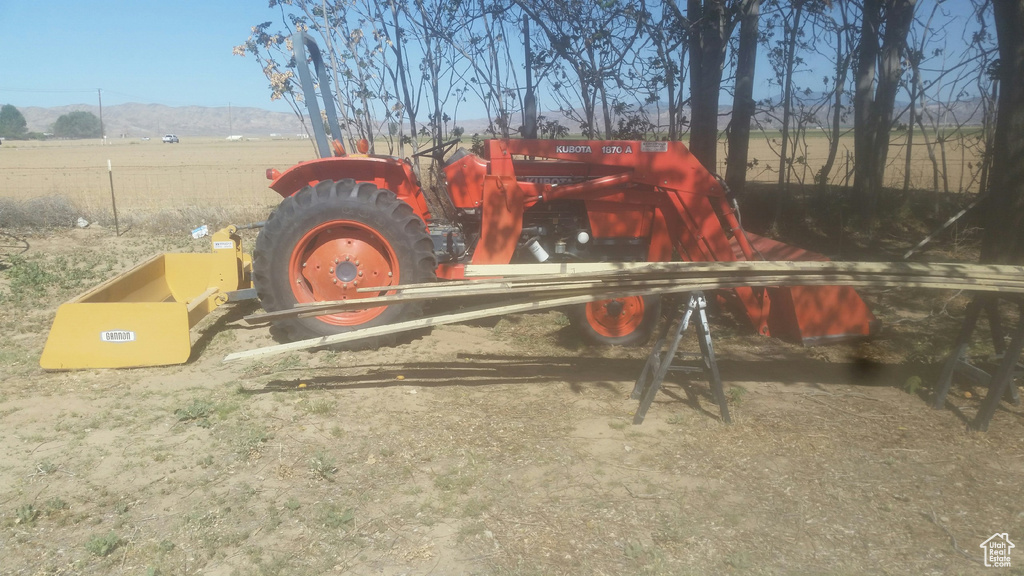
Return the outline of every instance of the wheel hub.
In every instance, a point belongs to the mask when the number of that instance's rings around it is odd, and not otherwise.
[[[397,280],[397,260],[391,247],[376,231],[361,223],[349,221],[333,221],[322,225],[306,234],[297,246],[292,258],[292,286],[297,301],[302,302],[346,300],[373,297],[381,294],[376,292],[359,292],[360,288],[379,287],[383,290]],[[342,325],[357,325],[375,317],[383,311],[384,306],[359,311],[343,312],[321,317],[322,321]]]
[[[351,282],[355,280],[359,271],[357,266],[350,261],[345,261],[337,264],[335,270],[335,274],[339,281],[346,282]]]
[[[623,303],[618,300],[613,300],[608,302],[605,306],[607,313],[608,317],[617,317],[621,315],[624,311],[624,307]]]
[[[643,321],[645,308],[642,297],[633,296],[602,301],[593,302],[586,305],[586,314],[587,320],[593,329],[602,336],[609,337],[620,337],[631,333],[638,328]]]

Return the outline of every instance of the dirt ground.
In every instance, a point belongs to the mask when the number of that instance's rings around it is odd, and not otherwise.
[[[712,310],[713,332],[734,423],[722,424],[702,375],[672,374],[641,425],[631,424],[638,403],[628,398],[647,350],[583,347],[559,312],[508,317],[496,322],[442,327],[411,343],[367,352],[327,351],[293,353],[256,362],[222,363],[225,354],[273,344],[267,328],[249,328],[240,319],[258,308],[250,303],[223,307],[193,330],[194,357],[185,365],[131,370],[42,371],[37,362],[57,305],[70,296],[160,250],[205,251],[207,241],[92,228],[27,235],[28,253],[4,260],[0,274],[0,320],[5,337],[0,353],[0,574],[290,574],[965,574],[1024,573],[1024,552],[1014,552],[1013,569],[983,568],[980,544],[996,532],[1023,538],[1024,410],[1003,403],[986,434],[965,427],[984,391],[959,382],[945,411],[927,406],[938,364],[950,346],[968,299],[954,293],[888,290],[864,294],[886,327],[872,342],[806,349],[758,336],[723,310]]]

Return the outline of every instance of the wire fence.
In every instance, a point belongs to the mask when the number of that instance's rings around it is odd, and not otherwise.
[[[157,225],[187,226],[218,218],[236,222],[265,218],[281,199],[268,185],[267,167],[285,168],[310,157],[309,143],[296,141],[228,143],[201,140],[192,144],[158,146],[110,146],[44,143],[0,150],[0,226],[12,226],[12,220],[45,221],[65,218],[56,212],[71,212],[90,221],[112,222],[111,179],[118,212],[122,218]],[[981,168],[977,139],[968,135],[933,144],[931,155],[918,135],[909,166],[911,189],[956,193],[978,192]],[[828,140],[822,136],[806,137],[797,147],[797,160],[789,169],[790,182],[810,185],[828,156]],[[779,170],[778,142],[767,137],[751,140],[748,180],[756,182],[777,182]],[[885,185],[901,190],[907,168],[905,135],[896,134],[891,145]],[[830,184],[840,186],[853,184],[853,138],[842,138],[830,177]],[[717,171],[724,175],[726,151],[723,137]],[[115,156],[112,171],[108,171],[106,156]],[[38,211],[53,210],[52,219]]]

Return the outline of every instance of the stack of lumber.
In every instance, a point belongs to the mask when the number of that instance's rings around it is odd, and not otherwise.
[[[736,262],[612,263],[578,263],[466,266],[466,280],[392,287],[389,295],[304,305],[288,310],[245,317],[251,325],[287,318],[310,317],[384,305],[427,300],[462,304],[476,302],[475,306],[448,313],[227,355],[224,360],[231,361],[348,342],[435,326],[509,314],[556,308],[616,297],[677,293],[751,286],[800,286],[845,285],[855,287],[885,288],[889,287],[945,289],[1024,294],[1024,267],[946,263],[891,263],[792,261]]]

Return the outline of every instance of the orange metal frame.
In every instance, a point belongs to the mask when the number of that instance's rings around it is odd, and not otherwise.
[[[753,249],[741,233],[736,216],[725,197],[725,191],[714,176],[705,169],[681,142],[517,140],[490,140],[485,151],[486,173],[481,163],[470,160],[449,170],[449,186],[456,205],[473,201],[482,208],[481,236],[472,257],[473,264],[507,263],[516,249],[521,231],[523,210],[539,203],[562,199],[585,200],[594,237],[649,237],[648,261],[670,261],[673,247],[682,258],[693,261],[732,261],[738,259],[718,217],[724,218],[744,259],[754,259]],[[764,289],[740,288],[736,292],[758,333],[769,334],[770,299]],[[461,188],[457,184],[475,184],[483,178],[479,200],[471,189]],[[527,180],[516,174],[518,165],[526,167]],[[525,157],[553,159],[562,162],[539,162]],[[579,182],[561,183],[560,179],[583,179]]]
[[[481,213],[481,234],[472,254],[472,264],[502,264],[510,262],[520,241],[524,212],[537,204],[564,199],[583,200],[594,238],[636,237],[649,239],[648,261],[669,261],[674,254],[687,261],[755,260],[761,255],[778,260],[815,260],[823,256],[742,231],[736,214],[720,182],[679,142],[544,140],[488,140],[482,158],[468,154],[444,167],[449,197],[457,208]],[[853,289],[833,287],[783,289],[742,287],[734,291],[758,333],[769,335],[772,331],[802,342],[869,334],[875,319]],[[370,182],[389,189],[408,203],[427,222],[431,217],[423,194],[409,164],[395,158],[350,156],[302,162],[282,174],[273,171],[271,188],[285,196],[317,181],[341,177]],[[437,271],[438,278],[453,279],[464,277],[464,264],[442,264]]]

